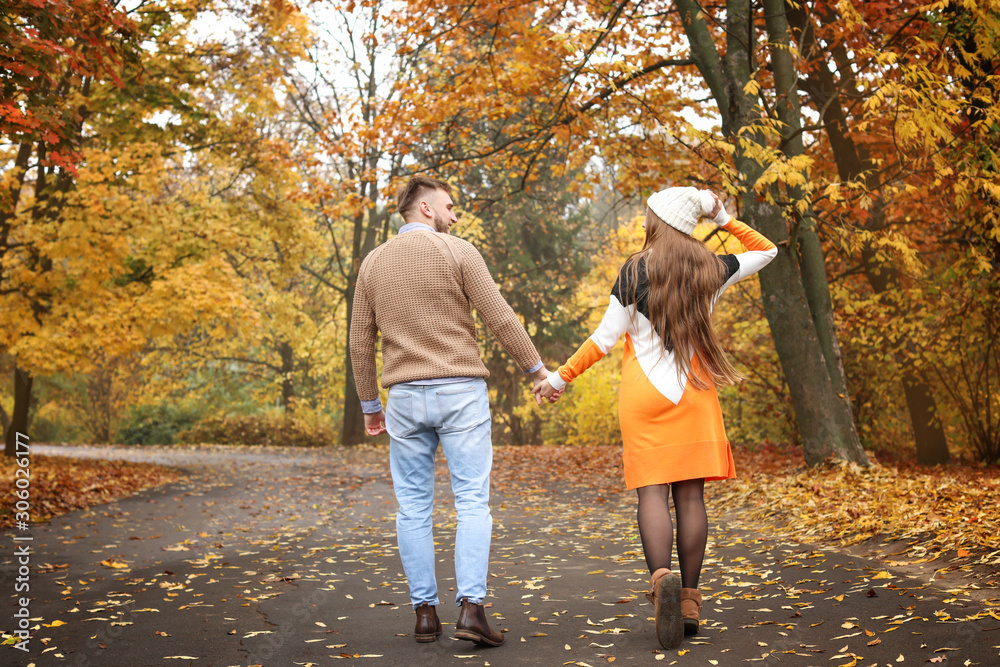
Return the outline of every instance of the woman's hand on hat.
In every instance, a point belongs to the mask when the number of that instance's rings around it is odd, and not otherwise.
[[[723,203],[716,193],[709,191],[709,193],[714,203],[713,207],[708,216],[718,225],[723,226],[728,223],[731,217],[725,209]]]
[[[725,210],[722,202],[716,193],[709,191],[709,194],[712,199],[714,203],[713,207],[707,216],[714,219],[718,215],[720,211]]]

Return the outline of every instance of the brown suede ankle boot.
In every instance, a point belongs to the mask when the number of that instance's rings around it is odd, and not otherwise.
[[[436,613],[436,607],[427,603],[422,603],[415,608],[416,618],[416,623],[414,633],[416,641],[420,643],[426,643],[435,641],[438,636],[442,634],[442,626]]]
[[[650,582],[650,592],[646,594],[647,599],[653,604],[655,624],[658,641],[663,648],[668,649],[676,648],[682,641],[684,634],[684,629],[681,617],[680,594],[681,589],[679,577],[671,572],[666,568],[659,568],[652,574]]]
[[[700,619],[700,612],[702,604],[702,597],[699,589],[681,588],[680,595],[681,614],[683,621],[685,635],[696,635],[698,631]]]
[[[502,633],[492,630],[489,625],[486,616],[484,607],[480,604],[473,603],[466,598],[462,598],[460,615],[456,623],[455,638],[472,641],[481,646],[498,646],[504,643],[504,637]]]

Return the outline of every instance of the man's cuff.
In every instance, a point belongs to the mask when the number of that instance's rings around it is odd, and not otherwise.
[[[544,366],[543,362],[540,359],[533,367],[528,370],[522,371],[526,374],[531,374],[536,372],[543,368]]]
[[[369,401],[361,401],[362,410],[364,414],[374,414],[384,410],[380,399],[377,398]]]
[[[555,371],[548,376],[547,379],[549,383],[555,390],[559,391],[565,388],[568,383],[562,378],[558,371]]]

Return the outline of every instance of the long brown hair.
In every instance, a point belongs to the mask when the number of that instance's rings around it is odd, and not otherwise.
[[[696,388],[704,390],[711,385],[720,386],[734,384],[744,379],[730,362],[718,338],[711,320],[712,299],[725,280],[723,263],[701,242],[668,225],[647,207],[645,222],[646,238],[642,249],[629,257],[626,264],[630,302],[637,303],[635,291],[639,281],[640,260],[644,260],[648,283],[648,305],[651,324],[665,345],[672,345],[679,378],[683,372]],[[694,372],[693,356],[698,358],[699,372]]]

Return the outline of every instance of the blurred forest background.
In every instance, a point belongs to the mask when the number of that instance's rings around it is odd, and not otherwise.
[[[356,444],[365,439],[346,346],[356,270],[365,254],[399,228],[394,192],[412,174],[425,173],[451,181],[461,216],[454,233],[475,243],[551,369],[563,361],[599,323],[619,264],[642,244],[643,198],[670,185],[696,185],[722,193],[731,211],[779,244],[779,256],[759,277],[730,290],[715,310],[719,330],[747,382],[721,392],[729,436],[735,444],[797,443],[811,465],[831,455],[864,464],[869,455],[928,463],[1000,460],[1000,73],[1000,2],[903,0],[535,1],[5,0],[0,7],[0,413],[9,452],[15,430],[46,442]],[[535,407],[519,369],[483,329],[497,444],[612,444],[620,441],[616,409],[621,347],[577,381],[558,405]],[[735,240],[705,224],[697,233],[719,252],[739,252]]]

